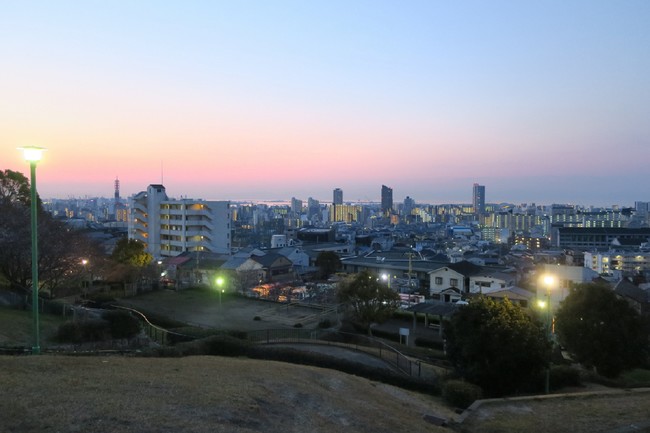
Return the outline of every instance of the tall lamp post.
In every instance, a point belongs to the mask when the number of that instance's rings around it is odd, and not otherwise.
[[[551,275],[545,275],[543,278],[543,283],[546,289],[546,299],[545,303],[546,311],[546,317],[547,337],[553,345],[553,335],[551,304],[551,290],[555,283],[555,278]],[[545,374],[545,392],[547,395],[550,391],[550,365],[548,365]]]
[[[32,354],[40,354],[39,308],[39,300],[38,293],[39,289],[38,276],[38,261],[37,218],[37,200],[36,177],[36,165],[41,159],[44,148],[36,147],[26,147],[20,148],[23,152],[24,159],[30,163],[30,182],[31,204],[31,234],[32,256],[32,290],[33,340]]]
[[[220,308],[222,304],[222,295],[224,291],[224,290],[222,287],[224,283],[224,281],[223,277],[220,276],[216,278],[216,282],[218,294],[219,296],[219,304]]]

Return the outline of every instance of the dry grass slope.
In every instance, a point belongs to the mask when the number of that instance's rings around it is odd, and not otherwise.
[[[5,432],[140,432],[338,432],[432,432],[449,430],[429,424],[422,416],[427,415],[449,418],[454,414],[436,398],[407,391],[331,370],[265,361],[211,357],[172,358],[78,357],[45,355],[41,356],[1,357],[2,385],[0,389],[0,431]]]

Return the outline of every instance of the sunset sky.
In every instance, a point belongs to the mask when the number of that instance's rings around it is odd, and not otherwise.
[[[486,201],[633,205],[634,201],[650,201],[650,0],[456,1],[355,1],[26,1],[4,1],[0,7],[0,168],[30,172],[17,147],[35,145],[49,149],[38,169],[37,187],[42,197],[112,196],[115,177],[120,177],[123,198],[162,181],[170,195],[223,200],[313,198],[331,202],[333,188],[343,188],[345,201],[379,200],[381,184],[392,186],[396,203],[408,195],[424,203],[470,202],[474,181],[486,186]]]

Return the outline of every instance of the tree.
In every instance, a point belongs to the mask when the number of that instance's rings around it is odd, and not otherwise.
[[[138,268],[143,268],[152,262],[153,256],[145,251],[145,245],[133,239],[122,238],[118,241],[112,254],[112,259],[118,263],[129,265]]]
[[[624,300],[617,297],[614,291],[606,285],[591,283],[575,287],[561,304],[556,315],[556,330],[560,342],[576,360],[587,367],[595,367],[598,373],[607,377],[616,377],[625,369],[643,365],[647,360],[649,351],[648,328],[642,317]]]
[[[9,170],[0,171],[0,207],[7,204],[14,205],[18,203],[22,204],[24,206],[29,206],[31,199],[31,194],[29,181],[22,173]]]
[[[481,387],[488,396],[500,396],[535,389],[539,383],[550,356],[550,345],[543,324],[530,316],[519,306],[512,303],[506,298],[502,301],[496,301],[486,297],[478,297],[470,301],[468,305],[462,306],[452,317],[446,329],[446,348],[448,358],[459,374],[467,380]]]
[[[399,305],[399,296],[392,290],[367,271],[363,271],[340,283],[337,294],[339,301],[347,305],[350,309],[353,317],[357,322],[370,331],[370,325],[374,322],[382,322],[391,317],[393,313]]]
[[[31,215],[30,208],[31,198],[29,181],[23,174],[9,170],[0,171],[0,272],[7,280],[14,291],[28,290],[31,285]],[[39,287],[48,291],[52,296],[57,288],[66,283],[77,278],[81,270],[79,265],[82,257],[93,260],[95,255],[100,254],[96,247],[82,232],[69,230],[60,222],[53,219],[50,214],[44,211],[39,199],[37,203],[38,221],[39,256]]]
[[[315,264],[319,267],[319,277],[323,279],[327,279],[330,275],[334,273],[340,268],[341,262],[340,258],[335,252],[331,251],[323,251],[318,254]]]

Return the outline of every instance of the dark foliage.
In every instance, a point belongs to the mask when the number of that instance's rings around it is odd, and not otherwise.
[[[468,305],[461,308],[452,318],[446,331],[448,357],[461,377],[481,387],[488,396],[500,396],[534,390],[540,386],[539,377],[548,362],[550,354],[550,346],[543,326],[524,312],[522,308],[506,299],[500,303],[484,296],[472,300]]]
[[[120,310],[111,310],[105,312],[102,317],[108,324],[108,325],[112,338],[119,339],[126,339],[134,337],[139,333],[141,329],[139,320],[131,315],[128,311]]]
[[[474,384],[460,380],[447,380],[442,387],[442,396],[445,401],[452,406],[462,409],[466,409],[468,407],[475,401],[482,398],[482,391],[480,387]]]
[[[599,374],[608,377],[617,377],[623,370],[647,364],[649,349],[649,340],[648,323],[626,301],[621,299],[607,286],[596,284],[588,284],[574,288],[561,304],[556,314],[556,330],[561,344],[571,353],[575,360],[587,367],[595,367]]]

